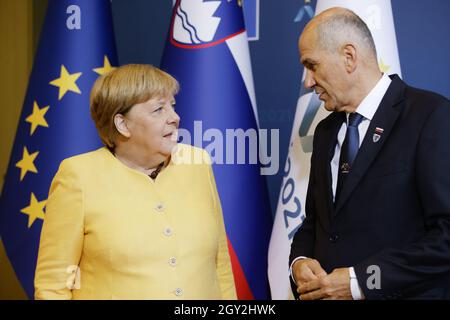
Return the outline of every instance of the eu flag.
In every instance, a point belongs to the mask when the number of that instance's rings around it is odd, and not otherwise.
[[[34,294],[34,275],[42,223],[45,218],[45,206],[50,184],[62,159],[98,148],[101,144],[89,112],[89,99],[90,89],[98,76],[109,71],[117,60],[115,47],[110,4],[110,0],[50,0],[23,107],[5,181],[0,204],[0,234],[8,256],[18,278],[30,299]]]
[[[171,25],[161,67],[180,81],[181,90],[177,97],[177,110],[181,118],[181,128],[188,130],[196,146],[203,147],[210,152],[213,162],[213,168],[222,205],[234,275],[239,299],[268,299],[267,266],[267,251],[272,223],[268,205],[265,181],[261,175],[259,163],[251,160],[258,156],[257,150],[250,148],[250,139],[257,134],[257,116],[247,37],[242,10],[242,1],[178,0],[174,6]],[[231,133],[239,135],[245,133],[246,147],[236,142]],[[238,155],[243,148],[247,151],[245,158]],[[182,142],[188,142],[185,135]]]

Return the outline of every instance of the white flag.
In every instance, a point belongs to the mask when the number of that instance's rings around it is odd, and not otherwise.
[[[313,133],[318,122],[327,116],[327,112],[313,90],[304,88],[305,71],[303,74],[300,93],[297,105],[286,164],[269,248],[268,275],[271,289],[272,299],[293,299],[289,281],[289,256],[292,239],[305,217],[304,207],[306,196],[309,175]],[[390,0],[318,0],[316,8],[316,15],[325,10],[332,7],[344,7],[352,10],[365,21],[372,33],[377,50],[379,64],[382,72],[401,75],[391,4]]]

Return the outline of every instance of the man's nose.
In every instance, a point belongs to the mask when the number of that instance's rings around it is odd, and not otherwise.
[[[304,84],[307,89],[313,88],[316,84],[313,74],[310,70],[306,69],[305,83]]]

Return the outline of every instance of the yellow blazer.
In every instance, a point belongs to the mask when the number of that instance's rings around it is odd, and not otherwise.
[[[169,165],[161,171],[155,181],[146,175],[124,165],[106,148],[65,159],[62,163],[51,185],[41,237],[35,279],[35,299],[236,299],[236,295],[221,207],[208,154],[201,149],[179,144],[177,153],[171,157]],[[187,164],[187,156],[195,153],[207,161],[200,164]]]

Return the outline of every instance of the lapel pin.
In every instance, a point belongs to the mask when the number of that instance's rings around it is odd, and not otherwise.
[[[375,132],[373,136],[373,142],[375,143],[379,141],[383,132],[384,132],[384,129],[377,127],[375,128]]]
[[[350,170],[350,166],[349,164],[345,162],[346,163],[342,163],[341,167],[340,170],[341,168],[341,173],[346,174],[347,172],[348,174]]]

